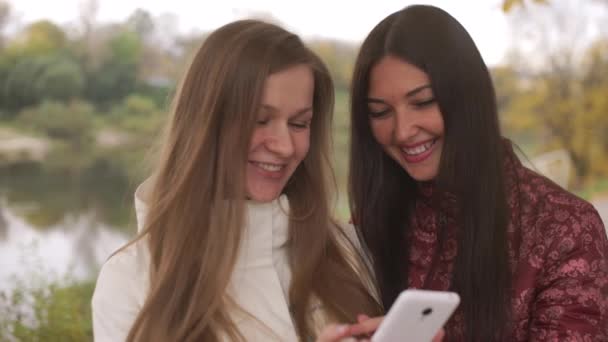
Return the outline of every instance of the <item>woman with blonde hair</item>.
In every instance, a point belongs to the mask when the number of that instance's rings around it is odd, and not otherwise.
[[[196,54],[175,97],[173,114],[157,171],[136,191],[136,208],[140,230],[137,238],[112,256],[102,267],[92,301],[95,339],[99,341],[214,341],[227,340],[280,341],[337,340],[348,335],[348,326],[324,325],[335,322],[357,322],[357,314],[380,315],[382,308],[373,294],[373,283],[358,250],[358,243],[353,231],[339,225],[331,218],[330,195],[333,191],[329,154],[333,99],[333,85],[327,69],[317,56],[306,47],[297,36],[275,25],[252,20],[242,20],[223,26],[209,36]]]

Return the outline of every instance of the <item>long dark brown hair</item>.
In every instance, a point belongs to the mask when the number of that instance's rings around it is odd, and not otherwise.
[[[253,20],[242,20],[223,26],[209,35],[196,54],[175,97],[173,113],[148,202],[149,208],[143,231],[137,239],[146,243],[151,255],[150,286],[147,298],[128,336],[128,341],[216,341],[226,337],[232,340],[243,340],[229,312],[238,306],[226,292],[238,254],[244,222],[245,190],[245,169],[250,140],[256,120],[266,79],[272,74],[300,64],[309,65],[314,75],[313,113],[309,152],[292,176],[284,191],[290,203],[289,237],[287,246],[292,275],[288,298],[297,332],[303,341],[316,333],[309,314],[313,298],[320,300],[327,315],[334,320],[355,321],[358,313],[378,314],[381,306],[374,300],[340,242],[340,230],[330,216],[331,171],[328,156],[334,95],[332,82],[327,69],[317,56],[308,49],[297,36],[275,25]]]
[[[472,39],[459,22],[443,10],[430,6],[414,5],[392,14],[377,25],[362,44],[355,66],[351,92],[351,110],[352,120],[349,185],[351,208],[361,235],[372,255],[384,306],[388,309],[408,282],[409,242],[407,238],[418,190],[416,181],[383,151],[372,135],[367,102],[370,71],[379,60],[388,55],[396,57],[421,69],[429,76],[433,93],[443,117],[445,128],[444,142],[438,175],[434,182],[438,192],[447,192],[455,196],[458,209],[458,250],[452,277],[452,289],[460,294],[467,341],[490,341],[506,339],[508,317],[510,313],[510,275],[507,240],[508,210],[503,172],[503,150],[494,90],[489,72]]]

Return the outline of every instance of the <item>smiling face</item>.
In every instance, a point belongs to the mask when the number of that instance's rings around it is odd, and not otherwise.
[[[255,128],[251,140],[246,173],[247,194],[249,199],[261,202],[271,201],[279,196],[291,176],[308,153],[310,142],[310,130],[313,113],[314,76],[311,67],[301,64],[271,75],[267,78]]]
[[[428,75],[417,67],[392,56],[385,56],[371,69],[368,97],[369,119],[372,132],[376,140],[388,155],[404,168],[412,178],[418,181],[427,181],[435,178],[438,173],[444,138],[444,121],[434,96]]]

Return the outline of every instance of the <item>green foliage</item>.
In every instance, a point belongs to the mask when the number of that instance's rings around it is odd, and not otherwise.
[[[34,105],[46,100],[52,100],[65,101],[71,98],[80,96],[85,86],[85,79],[81,66],[72,56],[69,50],[69,41],[64,31],[57,25],[47,20],[42,20],[29,25],[7,44],[6,48],[0,55],[0,99],[1,107],[8,109],[10,113],[15,113],[24,107]]]
[[[331,73],[337,88],[347,88],[350,86],[351,74],[354,66],[357,50],[358,49],[356,45],[342,42],[327,40],[319,40],[317,41],[308,42],[308,44],[313,51],[318,54],[327,65]]]
[[[591,182],[585,187],[575,192],[579,196],[584,199],[588,200],[592,200],[594,198],[605,198],[608,194],[608,178],[604,177],[605,178],[600,178],[595,180]]]
[[[58,60],[54,63],[49,65],[40,76],[37,81],[35,88],[40,95],[41,99],[57,100],[64,101],[80,96],[84,86],[84,76],[80,66],[72,60],[63,58]]]
[[[142,42],[136,32],[128,30],[120,30],[115,36],[110,39],[108,43],[110,54],[108,59],[120,63],[127,65],[136,65],[141,55],[142,47]]]
[[[119,101],[130,94],[135,91],[138,80],[138,65],[141,55],[142,43],[137,35],[133,32],[126,30],[122,30],[110,39],[108,43],[109,55],[98,68],[89,72],[87,76],[87,84],[86,95],[89,100],[98,105],[106,106],[112,102]]]
[[[4,36],[4,32],[5,28],[7,25],[11,16],[11,7],[7,1],[5,0],[0,0],[0,52],[4,47],[5,40]]]
[[[92,341],[92,324],[90,302],[94,288],[94,282],[77,282],[73,280],[39,280],[34,283],[19,280],[11,293],[0,292],[0,340],[4,341],[61,342],[75,341],[73,342]]]
[[[333,132],[333,162],[338,188],[337,215],[342,219],[346,220],[350,219],[350,211],[348,206],[347,185],[348,170],[349,150],[350,124],[349,98],[348,89],[344,88],[335,88],[336,93]]]
[[[151,15],[148,11],[138,8],[131,14],[127,20],[126,25],[131,31],[136,33],[139,37],[144,38],[150,34],[153,30],[155,25],[153,19]]]
[[[95,112],[93,107],[88,103],[80,101],[72,101],[66,104],[52,101],[45,101],[38,106],[26,109],[21,112],[18,117],[18,122],[21,126],[44,134],[52,138],[63,140],[78,148],[82,148],[86,144],[90,143],[93,133]]]
[[[72,59],[63,55],[39,55],[41,56],[22,57],[17,59],[5,58],[0,60],[0,73],[6,76],[0,81],[0,85],[3,90],[0,95],[4,107],[16,111],[21,108],[37,104],[45,100],[67,101],[69,99],[77,97],[83,92],[85,79],[81,67]]]
[[[608,72],[608,44],[604,41],[600,40],[587,51],[584,63],[567,68],[559,67],[523,77],[516,75],[514,71],[505,68],[494,75],[498,94],[498,102],[501,107],[501,121],[506,131],[517,137],[535,138],[543,151],[559,148],[565,149],[572,159],[574,168],[574,177],[571,182],[575,190],[580,189],[608,172],[608,118],[606,114],[608,110]]]
[[[40,20],[27,26],[7,48],[8,52],[20,56],[36,56],[52,54],[64,50],[67,46],[68,40],[66,35],[62,28],[48,20]]]
[[[39,100],[39,95],[36,91],[36,82],[39,77],[44,71],[45,67],[49,64],[46,56],[19,59],[15,59],[5,56],[2,62],[4,77],[0,82],[3,82],[0,95],[2,99],[3,107],[14,110],[30,105],[36,104]]]
[[[157,135],[162,130],[162,125],[165,121],[165,113],[159,109],[154,100],[146,96],[136,94],[132,94],[127,97],[120,103],[114,106],[110,111],[109,120],[112,125],[131,133],[135,134],[137,138],[146,139]]]
[[[159,110],[155,102],[149,98],[141,95],[136,94],[132,94],[127,97],[121,104],[117,109],[122,112],[119,114],[141,117],[148,117],[152,115],[156,115]]]
[[[517,7],[526,5],[526,0],[503,0],[502,4],[502,8],[504,12],[508,12]],[[531,0],[530,2],[538,4],[546,4],[550,1],[546,0]]]

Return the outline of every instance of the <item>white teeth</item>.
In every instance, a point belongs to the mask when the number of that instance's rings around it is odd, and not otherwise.
[[[262,169],[267,171],[274,172],[280,171],[284,167],[283,165],[279,165],[266,163],[255,162],[254,164]]]
[[[409,155],[415,156],[423,153],[429,150],[431,146],[435,143],[435,140],[433,140],[413,148],[408,148],[404,147],[403,146],[402,151]]]

